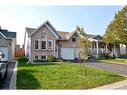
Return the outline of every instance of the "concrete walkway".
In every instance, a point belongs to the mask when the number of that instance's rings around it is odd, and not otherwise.
[[[122,90],[126,90],[127,88],[127,80],[123,80],[125,81],[122,81],[115,83],[103,86],[91,89],[94,90],[113,90],[117,89]]]
[[[14,89],[13,90],[17,89],[16,88],[16,84],[17,76],[17,71],[18,61],[16,61],[13,73],[11,79],[9,87],[10,90]]]

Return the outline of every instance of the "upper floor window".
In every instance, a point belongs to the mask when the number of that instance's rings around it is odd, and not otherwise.
[[[49,40],[48,43],[48,49],[52,49],[53,45],[53,41],[51,40]]]
[[[35,49],[39,49],[39,41],[37,40],[35,40]]]
[[[47,33],[42,33],[41,36],[42,39],[46,39],[47,37]]]
[[[46,49],[46,41],[41,41],[41,49]]]
[[[72,38],[72,42],[76,42],[76,38]]]

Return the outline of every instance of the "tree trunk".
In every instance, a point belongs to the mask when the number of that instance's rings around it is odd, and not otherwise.
[[[84,59],[83,67],[85,71],[84,72],[85,77],[86,75],[86,63]]]
[[[116,48],[114,43],[114,53],[115,57],[117,57],[116,52]]]

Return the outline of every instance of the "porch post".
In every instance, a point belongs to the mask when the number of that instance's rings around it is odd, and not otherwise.
[[[98,56],[99,52],[99,48],[98,50],[99,45],[98,47],[98,41],[96,41],[97,53]]]
[[[114,43],[114,55],[117,57],[116,47]]]
[[[108,53],[108,49],[106,44],[106,53]]]

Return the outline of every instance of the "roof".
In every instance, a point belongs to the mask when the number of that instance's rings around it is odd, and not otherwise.
[[[59,36],[59,34],[50,22],[48,20],[45,22],[37,28],[35,29],[36,30],[29,35],[31,36],[42,27],[45,25],[53,34],[57,39],[58,39],[62,38],[60,34]]]
[[[68,36],[69,32],[58,31],[58,33],[64,38],[62,39],[67,39],[67,34]]]
[[[95,35],[87,34],[89,38],[98,39],[96,40],[101,40],[102,38],[102,36],[100,35]]]
[[[36,29],[37,28],[30,28],[26,27],[26,31],[27,31],[29,37]]]
[[[67,40],[71,38],[76,32],[77,31],[72,32],[58,31],[52,26],[54,25],[50,25],[52,24],[48,21],[45,22],[37,28],[30,28],[26,27],[26,31],[28,34],[28,36],[31,36],[32,35],[39,29],[44,25],[48,26],[46,27],[49,28],[51,32],[54,31],[55,35],[59,38],[57,39],[63,40]],[[102,39],[102,36],[98,35],[95,35],[87,34],[88,37],[91,38],[99,40]]]
[[[16,32],[12,32],[7,30],[1,29],[0,28],[0,32],[7,38],[16,38]]]

